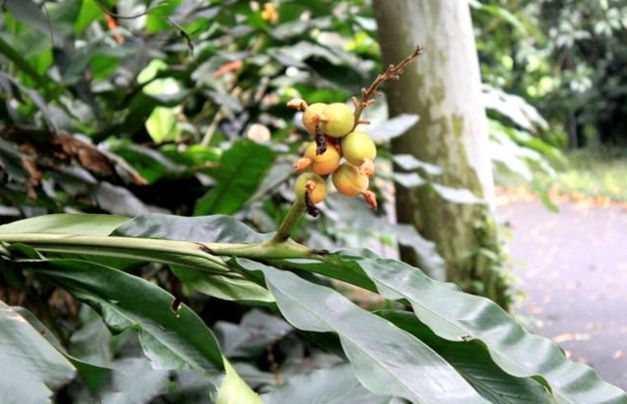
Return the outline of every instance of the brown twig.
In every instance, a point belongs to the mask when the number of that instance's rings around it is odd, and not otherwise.
[[[384,82],[388,80],[399,80],[401,75],[404,71],[404,69],[410,62],[421,54],[423,50],[421,46],[417,45],[414,51],[403,60],[396,65],[389,65],[384,72],[379,74],[368,88],[364,88],[361,90],[362,96],[360,101],[355,97],[353,97],[353,102],[355,106],[354,118],[356,127],[360,121],[361,115],[368,106],[375,102],[374,96],[380,96],[381,94],[377,92],[378,87]]]

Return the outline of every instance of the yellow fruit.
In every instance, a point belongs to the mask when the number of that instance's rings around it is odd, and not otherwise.
[[[341,193],[348,196],[356,196],[368,190],[369,180],[367,176],[360,173],[358,168],[350,164],[343,164],[340,168],[335,171],[332,178],[333,183],[336,189]]]
[[[340,154],[334,146],[327,143],[326,151],[320,155],[316,155],[317,144],[313,141],[307,148],[305,152],[304,157],[312,160],[311,168],[314,173],[322,175],[326,175],[332,173],[339,167],[341,158]]]
[[[365,133],[356,131],[351,133],[342,139],[342,152],[347,161],[355,165],[360,166],[368,161],[372,162],[376,158],[377,150],[375,145],[371,138]]]
[[[303,124],[307,130],[311,135],[315,135],[316,117],[321,115],[323,111],[328,105],[324,103],[315,103],[308,106],[303,114],[302,119]]]
[[[327,194],[327,185],[323,178],[316,174],[310,173],[304,173],[299,176],[295,185],[296,198],[304,200],[306,191],[308,192],[310,201],[315,204],[322,202],[325,198]]]
[[[323,117],[322,128],[325,134],[332,137],[342,137],[348,134],[354,128],[354,117],[352,109],[343,103],[334,103],[327,106],[322,112]]]

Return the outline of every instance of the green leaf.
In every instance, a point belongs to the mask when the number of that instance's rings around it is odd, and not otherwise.
[[[61,2],[51,3],[47,3],[47,11],[50,21],[52,21],[57,32],[57,38],[54,40],[58,40],[60,36],[71,36],[75,30],[75,24],[79,16],[82,4],[84,0],[65,0]]]
[[[23,54],[17,46],[10,44],[0,37],[0,54],[6,56],[9,60],[13,62],[18,69],[35,81],[36,84],[45,91],[47,86],[52,86],[53,82],[45,75],[39,72],[35,66],[31,62],[25,58]],[[14,83],[21,85],[17,77],[9,76]],[[25,88],[21,88],[22,92],[26,92]],[[32,94],[37,94],[35,91],[31,90]],[[30,55],[32,59],[37,55]],[[38,35],[38,39],[40,39],[41,35]],[[37,62],[37,59],[32,61]]]
[[[351,198],[331,194],[324,202],[338,215],[334,221],[334,225],[342,236],[356,234],[360,236],[371,236],[380,240],[385,237],[395,236],[394,242],[413,249],[419,262],[419,267],[432,277],[438,279],[445,279],[445,262],[438,252],[436,244],[423,238],[413,225],[390,223],[388,219],[377,215],[361,201]]]
[[[260,397],[267,404],[282,404],[286,403],[313,404],[390,404],[396,400],[390,397],[374,395],[363,387],[356,378],[350,367],[345,364],[331,368],[317,370],[305,375],[299,375],[289,378],[286,383],[271,392]]]
[[[380,294],[389,299],[407,299],[411,304],[416,316],[440,337],[450,341],[478,340],[485,345],[495,363],[506,372],[517,377],[534,377],[552,389],[554,394],[560,401],[588,403],[595,402],[627,402],[627,395],[620,389],[601,380],[597,374],[586,365],[569,361],[557,344],[545,338],[529,333],[501,308],[490,300],[454,290],[447,284],[430,279],[417,269],[399,261],[370,257],[355,261],[376,284]]]
[[[75,23],[74,30],[76,35],[80,35],[92,22],[98,19],[103,17],[103,12],[94,1],[83,0],[81,6],[80,12],[79,12]]]
[[[51,214],[22,220],[0,226],[0,233],[43,233],[60,234],[83,235],[107,235],[125,222],[130,220],[126,217],[100,214]]]
[[[224,370],[221,352],[212,332],[196,314],[185,305],[181,305],[176,313],[170,308],[175,298],[159,287],[143,279],[109,267],[84,261],[68,259],[52,259],[47,261],[31,262],[24,265],[38,276],[43,276],[64,288],[99,312],[106,323],[114,332],[121,332],[128,329],[138,330],[141,345],[146,355],[156,369],[194,369],[213,373]]]
[[[32,0],[5,0],[2,6],[17,19],[21,21],[31,28],[39,30],[43,34],[47,36],[54,36],[53,28],[48,19],[37,5]]]
[[[60,353],[17,311],[0,300],[0,356],[0,402],[12,403],[17,402],[30,403],[47,402],[52,395],[52,389],[58,388],[72,380],[75,375],[75,370],[71,363]]]
[[[282,268],[309,271],[343,281],[370,291],[375,291],[376,287],[373,282],[356,262],[359,256],[353,257],[336,254],[331,254],[322,261],[315,259],[292,259],[269,261],[275,266]]]
[[[246,243],[257,243],[270,239],[273,235],[264,235],[257,233],[247,225],[229,216],[217,215],[202,217],[188,217],[160,214],[145,214],[128,221],[112,232],[112,236],[151,238],[197,242]]]
[[[256,359],[268,353],[268,346],[279,341],[294,330],[288,323],[276,316],[267,314],[257,309],[253,309],[245,314],[239,325],[224,321],[217,322],[214,328],[215,333],[221,344],[224,355],[230,358],[245,359]]]
[[[389,310],[377,313],[401,328],[409,332],[428,345],[457,369],[460,374],[486,399],[493,403],[511,404],[516,403],[541,404],[555,402],[549,394],[540,383],[530,378],[518,378],[508,374],[498,367],[491,358],[484,345],[477,340],[465,342],[452,342],[439,337],[417,319],[413,313]]]
[[[149,402],[165,390],[168,379],[168,371],[161,369],[155,369],[151,367],[150,362],[142,358],[125,358],[115,362],[115,371],[113,374],[112,383],[110,387],[100,392],[99,397],[102,404],[146,403]]]
[[[216,181],[216,186],[196,202],[194,215],[215,214],[232,214],[241,209],[255,192],[273,163],[275,155],[269,147],[258,144],[248,140],[239,140],[221,156],[220,164],[218,168],[211,170],[210,174]]]
[[[377,394],[400,396],[415,402],[430,403],[463,402],[467,403],[485,402],[465,380],[444,360],[431,349],[404,331],[400,330],[390,323],[355,305],[335,290],[306,281],[289,272],[280,270],[252,261],[243,259],[237,261],[244,269],[255,272],[262,271],[268,287],[274,295],[281,312],[292,325],[303,330],[317,332],[332,332],[337,333],[359,381],[371,391]]]
[[[264,404],[261,400],[241,378],[233,368],[231,364],[226,359],[224,361],[226,372],[226,377],[221,387],[215,404]]]
[[[181,131],[176,114],[178,108],[163,107],[159,106],[154,108],[154,109],[148,118],[145,124],[147,131],[155,143],[161,143],[165,141],[172,141],[177,139],[180,135]]]
[[[103,366],[85,361],[67,353],[65,349],[50,330],[29,311],[21,307],[14,307],[14,310],[30,323],[33,328],[41,335],[55,348],[67,358],[72,363],[87,386],[92,393],[97,391],[110,380],[112,373],[112,369],[107,366]]]
[[[190,268],[171,266],[172,272],[182,281],[184,286],[192,290],[214,297],[224,300],[246,302],[271,303],[275,300],[266,289],[250,280],[240,277],[234,277],[235,274],[221,275],[209,275]]]

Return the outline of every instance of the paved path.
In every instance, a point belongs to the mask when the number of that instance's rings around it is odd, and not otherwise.
[[[592,366],[608,381],[627,389],[627,210],[619,207],[579,207],[570,203],[561,204],[559,214],[551,213],[538,202],[516,202],[497,209],[499,216],[509,222],[513,237],[510,241],[510,253],[516,273],[522,280],[527,297],[519,311],[522,315],[532,315],[542,323],[541,327],[530,325],[535,332],[551,338],[560,343],[574,360],[582,361]]]

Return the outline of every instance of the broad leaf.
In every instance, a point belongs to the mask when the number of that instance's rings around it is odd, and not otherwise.
[[[71,363],[60,353],[16,310],[0,301],[0,356],[0,371],[2,375],[0,379],[0,402],[13,403],[11,402],[32,403],[47,402],[52,395],[52,389],[58,388],[72,380],[75,375],[75,370]]]
[[[223,275],[202,273],[197,270],[183,267],[171,266],[172,271],[183,283],[186,288],[214,297],[225,300],[236,301],[266,303],[271,303],[275,300],[270,293],[263,287],[235,273],[231,273]]]
[[[240,140],[222,155],[219,167],[210,171],[217,185],[197,201],[194,213],[199,216],[210,213],[219,214],[232,214],[239,210],[255,192],[273,163],[274,159],[274,153],[269,147],[258,144],[248,140]]]
[[[159,214],[145,214],[137,217],[125,223],[110,234],[116,236],[165,239],[198,242],[248,243],[255,243],[270,239],[271,235],[262,235],[257,233],[247,225],[229,216],[216,215],[203,217],[187,217]]]
[[[65,259],[54,259],[45,261],[24,264],[38,276],[43,276],[63,287],[98,311],[108,326],[115,332],[121,332],[128,329],[137,329],[143,350],[156,369],[188,369],[203,370],[210,373],[223,370],[223,360],[218,344],[211,331],[197,315],[185,305],[181,305],[178,311],[174,312],[171,307],[174,297],[162,289],[143,279],[109,267],[84,261]]]
[[[107,235],[129,219],[126,217],[110,215],[90,214],[53,214],[21,220],[0,226],[0,234],[5,233],[44,233],[59,234],[82,235]]]
[[[214,328],[215,333],[221,344],[224,355],[230,358],[235,358],[239,359],[248,358],[255,358],[267,353],[268,347],[272,343],[281,339],[293,331],[292,327],[280,318],[265,313],[259,310],[255,309],[245,314],[239,325],[224,321],[218,322]]]
[[[440,279],[445,279],[445,261],[438,253],[436,244],[423,238],[413,225],[390,223],[388,219],[377,215],[361,201],[351,198],[331,194],[324,203],[334,210],[329,213],[330,217],[341,236],[337,235],[339,239],[346,234],[350,237],[357,233],[361,240],[364,235],[384,240],[393,236],[394,248],[396,243],[413,249],[418,260],[420,268],[424,270],[433,278]],[[352,245],[347,242],[349,246],[357,247],[354,242]]]
[[[407,299],[411,304],[417,317],[440,337],[450,341],[461,341],[477,339],[485,345],[495,363],[506,372],[517,377],[534,377],[546,384],[560,401],[588,403],[595,402],[627,402],[627,395],[620,389],[601,380],[597,374],[586,365],[569,361],[557,344],[545,338],[529,333],[496,304],[487,299],[453,290],[447,284],[431,280],[415,268],[398,261],[369,257],[355,261],[376,284],[380,293],[390,299]]]
[[[70,363],[74,366],[85,383],[91,392],[95,392],[111,379],[112,369],[108,366],[103,366],[83,360],[69,354],[57,339],[55,335],[40,321],[32,313],[26,309],[21,307],[12,308],[23,317],[41,335],[55,348],[68,359]]]
[[[458,402],[474,403],[485,402],[465,380],[444,360],[431,349],[415,338],[386,321],[355,305],[335,290],[306,281],[289,272],[283,271],[248,260],[241,260],[237,262],[247,270],[255,272],[262,271],[267,285],[273,294],[282,313],[291,324],[302,330],[317,332],[336,332],[359,380],[367,388],[374,393],[404,397],[414,402],[435,403]]]
[[[153,369],[148,361],[143,358],[127,358],[115,362],[115,370],[111,387],[102,391],[100,395],[102,404],[111,404],[144,403],[149,402],[165,390],[168,377],[168,371],[161,369]]]
[[[268,238],[253,232],[250,228],[228,216],[212,216],[197,218],[190,218],[159,214],[150,214],[140,216],[125,223],[112,233],[116,236],[171,239],[183,241],[228,242],[259,242]],[[261,302],[267,303],[273,302],[273,298],[266,289],[234,273],[222,275],[218,274],[204,274],[192,265],[185,267],[177,265],[175,258],[170,264],[174,273],[190,289],[215,297],[226,300]]]
[[[477,340],[464,342],[452,342],[439,337],[417,319],[413,313],[397,311],[383,311],[378,314],[392,322],[401,328],[409,332],[428,345],[455,367],[460,374],[484,397],[491,402],[504,404],[515,403],[541,404],[554,402],[554,400],[540,383],[530,378],[518,378],[508,374],[498,367],[491,358],[484,345]]]
[[[287,403],[312,404],[390,404],[398,401],[390,397],[374,395],[363,387],[355,377],[350,366],[341,365],[331,368],[317,370],[305,375],[299,375],[289,378],[287,382],[268,394],[261,397],[266,404],[282,404]]]

